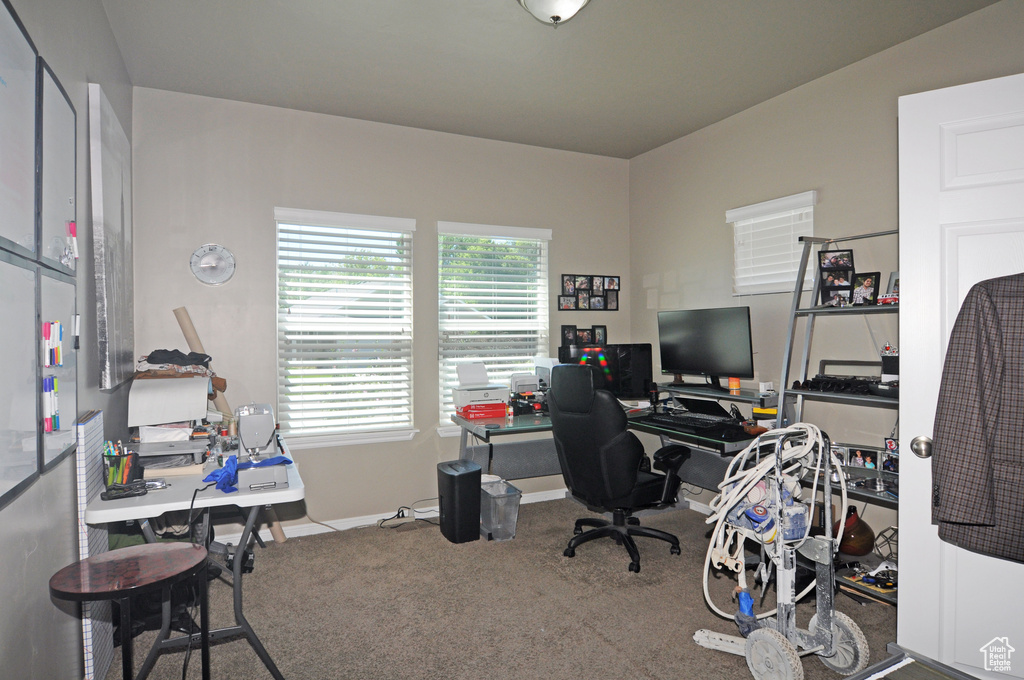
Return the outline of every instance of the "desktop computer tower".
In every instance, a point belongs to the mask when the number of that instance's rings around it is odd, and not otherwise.
[[[439,463],[437,467],[439,506],[439,521],[441,533],[450,541],[454,543],[467,542],[480,539],[481,483],[481,466],[471,461],[463,459]]]

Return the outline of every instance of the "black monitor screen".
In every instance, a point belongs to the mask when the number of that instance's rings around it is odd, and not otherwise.
[[[606,389],[619,399],[630,400],[647,399],[653,378],[652,357],[653,353],[651,344],[620,344],[565,346],[559,348],[559,362],[564,363],[579,363],[594,366],[602,377],[596,385],[599,389]]]
[[[749,306],[692,310],[664,311],[658,313],[660,356],[662,373],[677,375],[698,375],[710,378],[712,386],[721,387],[719,379],[731,377],[753,379],[754,373]]]

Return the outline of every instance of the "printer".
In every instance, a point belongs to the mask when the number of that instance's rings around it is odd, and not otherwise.
[[[508,385],[489,383],[486,367],[483,363],[460,364],[457,368],[460,387],[453,389],[453,400],[457,415],[467,419],[486,418],[500,418],[506,415],[510,394]]]

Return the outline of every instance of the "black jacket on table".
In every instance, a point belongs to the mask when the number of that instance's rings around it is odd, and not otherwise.
[[[966,296],[949,339],[935,416],[932,464],[932,521],[938,524],[940,539],[978,553],[1024,562],[1024,428],[1021,423],[1024,412],[1024,273],[976,283]]]

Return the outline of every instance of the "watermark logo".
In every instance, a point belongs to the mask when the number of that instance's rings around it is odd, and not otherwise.
[[[980,649],[984,657],[984,670],[994,672],[1000,672],[1007,673],[1011,671],[1011,655],[1015,650],[1009,643],[1008,637],[996,637],[984,645]]]

